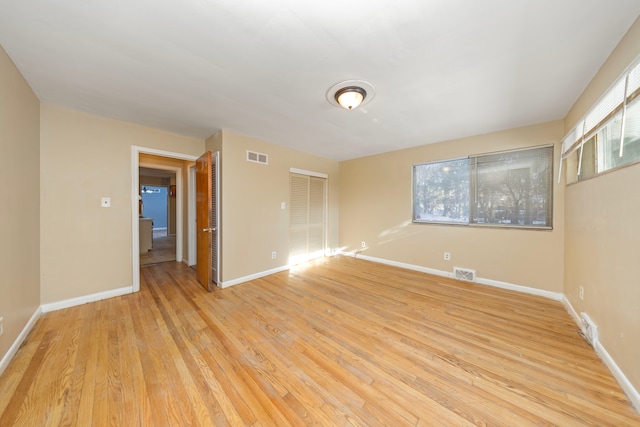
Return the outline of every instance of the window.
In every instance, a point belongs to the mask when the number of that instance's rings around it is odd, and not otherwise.
[[[463,223],[469,223],[469,162],[466,158],[462,159],[423,164],[414,166],[414,193],[413,200],[414,208],[413,221],[418,222]]]
[[[484,225],[551,229],[552,225],[552,174],[553,146],[481,155],[460,159],[413,165],[413,222],[434,223]]]
[[[565,161],[567,184],[591,178],[609,170],[640,161],[640,61],[636,61],[611,87],[567,135],[563,140],[563,151],[561,165]]]

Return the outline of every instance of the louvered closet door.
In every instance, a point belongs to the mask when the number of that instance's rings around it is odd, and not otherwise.
[[[306,256],[307,251],[308,217],[308,178],[310,177],[294,174],[290,174],[290,227],[289,231],[290,247],[290,263],[295,263],[303,261],[302,257]]]
[[[316,258],[324,255],[325,243],[325,179],[314,177],[309,177],[309,201],[308,242],[308,256],[311,258]]]
[[[290,173],[290,263],[294,264],[324,255],[325,244],[326,202],[326,179],[292,173]]]

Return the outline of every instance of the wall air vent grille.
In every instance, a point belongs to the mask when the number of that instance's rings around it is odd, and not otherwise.
[[[247,150],[246,153],[246,160],[250,162],[258,163],[263,164],[268,164],[268,155],[266,154],[251,151]]]
[[[595,346],[598,340],[598,330],[597,326],[589,316],[583,311],[580,315],[582,322],[582,326],[581,331],[584,337],[591,346],[595,348]]]
[[[454,277],[455,279],[464,281],[475,282],[476,278],[476,274],[475,270],[466,269],[457,267],[454,267]]]

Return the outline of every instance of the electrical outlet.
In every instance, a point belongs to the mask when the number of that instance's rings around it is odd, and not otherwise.
[[[579,288],[579,297],[582,301],[584,298],[584,289],[581,285]]]
[[[0,317],[0,335],[4,334],[3,333],[3,317]]]
[[[444,260],[449,261],[451,258],[451,253],[449,252],[444,252]]]
[[[364,248],[366,247],[366,242],[364,241],[361,242],[361,247]]]
[[[271,258],[274,259],[276,259],[277,253],[276,255],[276,251],[273,251],[271,254]]]

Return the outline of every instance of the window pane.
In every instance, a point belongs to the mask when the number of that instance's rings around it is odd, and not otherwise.
[[[596,141],[601,141],[603,136],[596,134],[584,143],[582,150],[582,161],[580,171],[578,178],[580,180],[591,178],[597,174],[598,162],[599,156],[596,156]],[[581,150],[577,150],[578,155],[580,155]]]
[[[516,226],[552,227],[551,203],[552,159],[553,147],[544,147],[535,149],[493,154],[484,156],[479,156],[471,159],[471,171],[474,183],[471,223],[480,224],[498,224]]]
[[[616,114],[616,115],[597,131],[596,138],[597,136],[598,166],[598,173],[608,170],[619,165],[620,160],[619,156],[622,115],[622,110]]]
[[[455,160],[416,165],[414,167],[413,220],[417,222],[462,223],[468,223],[469,215],[469,163],[468,159]]]
[[[578,181],[578,173],[577,175],[580,150],[576,149],[568,155],[564,161],[566,166],[564,168],[567,184],[571,184]]]
[[[622,159],[620,161],[620,165],[635,162],[640,160],[640,98],[637,98],[627,106],[624,134],[624,147]]]
[[[608,121],[591,137],[586,141],[583,147],[581,168],[579,176],[574,175],[577,173],[580,150],[576,151],[567,157],[567,164],[566,175],[568,184],[590,178],[609,170],[635,162],[640,161],[640,98],[637,98],[627,105],[624,127],[624,140],[623,155],[620,157],[620,136],[622,129],[622,110],[617,113]]]

